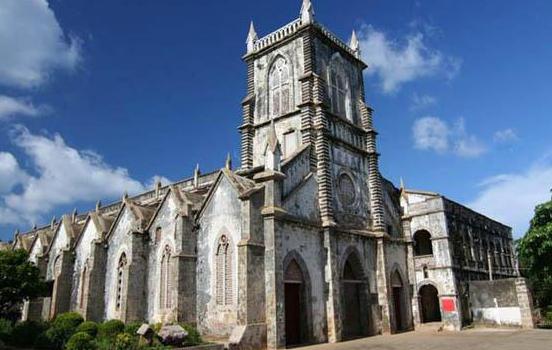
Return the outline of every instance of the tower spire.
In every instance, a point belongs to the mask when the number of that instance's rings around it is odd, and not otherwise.
[[[258,39],[258,38],[257,34],[255,30],[253,21],[251,21],[250,24],[249,31],[248,33],[246,42],[247,46],[247,53],[253,52],[255,43]]]
[[[305,24],[314,22],[314,9],[311,1],[309,0],[303,0],[301,10],[300,12],[301,16],[302,23]]]
[[[360,58],[361,51],[360,53],[360,47],[358,39],[356,33],[357,32],[353,29],[349,44],[350,48],[354,51],[356,57],[359,58]]]

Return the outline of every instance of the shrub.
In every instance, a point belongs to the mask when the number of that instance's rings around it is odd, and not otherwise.
[[[127,324],[124,329],[124,333],[127,333],[134,336],[142,324],[141,322],[134,322]]]
[[[98,324],[92,321],[85,321],[78,326],[76,330],[77,334],[79,332],[83,332],[88,334],[93,337],[97,337],[96,336],[98,332]]]
[[[203,341],[199,332],[195,327],[189,324],[181,324],[182,327],[187,331],[188,335],[186,338],[184,346],[190,346],[199,345],[203,343]]]
[[[131,335],[127,333],[121,333],[116,336],[114,349],[117,350],[125,350],[132,349],[136,348],[137,343],[136,338]]]
[[[115,338],[119,333],[123,333],[125,328],[125,326],[123,322],[119,320],[110,320],[98,325],[98,337],[101,338],[115,339]]]
[[[80,314],[73,312],[69,312],[58,315],[52,324],[51,328],[47,330],[46,335],[55,347],[57,349],[63,349],[66,343],[69,339],[76,331],[77,327],[83,322],[83,318]]]
[[[32,321],[26,321],[17,323],[13,329],[11,336],[11,344],[12,344],[18,347],[29,347],[33,346],[38,336],[47,328],[45,324],[40,322]]]
[[[95,344],[96,342],[96,346],[97,350],[113,350],[113,345],[111,339],[105,338],[97,338]]]
[[[94,337],[87,333],[83,332],[77,332],[69,339],[65,348],[67,350],[96,350],[96,345],[94,341]]]
[[[0,318],[0,340],[4,342],[8,342],[10,340],[13,329],[13,325],[11,321],[6,319]]]
[[[46,332],[42,332],[42,333],[38,335],[34,343],[34,344],[33,348],[41,350],[53,350],[56,348],[55,344],[51,341]]]

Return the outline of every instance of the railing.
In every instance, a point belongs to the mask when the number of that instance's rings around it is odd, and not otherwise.
[[[277,42],[287,37],[296,32],[299,27],[301,27],[302,22],[300,18],[299,18],[279,29],[259,39],[255,42],[254,49],[255,51],[260,50]]]

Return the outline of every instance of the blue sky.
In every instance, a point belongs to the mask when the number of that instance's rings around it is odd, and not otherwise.
[[[3,0],[0,4],[0,192],[0,239],[9,240],[16,227],[27,231],[34,223],[43,224],[77,207],[81,212],[92,207],[97,199],[109,202],[128,192],[142,191],[158,179],[165,181],[191,176],[197,162],[204,172],[222,167],[228,151],[239,160],[240,102],[245,93],[245,68],[241,60],[250,19],[261,37],[299,16],[300,1],[208,1],[200,2],[169,0]],[[314,1],[316,19],[346,41],[354,28],[360,37],[363,57],[370,67],[365,75],[367,100],[375,108],[375,123],[378,130],[382,173],[397,184],[402,176],[407,187],[436,191],[513,226],[516,237],[524,232],[535,204],[549,199],[552,182],[552,90],[549,83],[552,76],[551,1],[413,1],[355,0]]]

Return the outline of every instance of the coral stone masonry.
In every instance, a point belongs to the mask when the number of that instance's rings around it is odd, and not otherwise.
[[[105,206],[100,203],[88,213],[65,215],[60,221],[16,235],[12,248],[26,249],[52,287],[50,296],[24,303],[23,319],[51,319],[61,312],[76,311],[91,320],[119,319],[125,322],[165,323],[182,322],[195,324],[204,336],[226,340],[232,349],[282,348],[307,343],[338,342],[345,339],[412,330],[425,322],[441,322],[445,328],[455,330],[472,321],[470,297],[485,286],[469,282],[519,277],[511,229],[436,193],[396,187],[380,174],[373,111],[364,98],[363,62],[355,32],[347,44],[316,21],[312,1],[304,0],[298,17],[285,26],[261,38],[251,22],[243,58],[247,69],[247,90],[242,101],[241,142],[241,167],[233,170],[230,159],[222,169],[203,175],[198,167],[191,178],[167,185],[158,184],[155,189]],[[503,297],[527,308],[531,298],[522,280],[510,283],[513,296]],[[480,297],[479,310],[487,310],[489,300]],[[523,311],[518,320],[530,318],[530,313]]]

